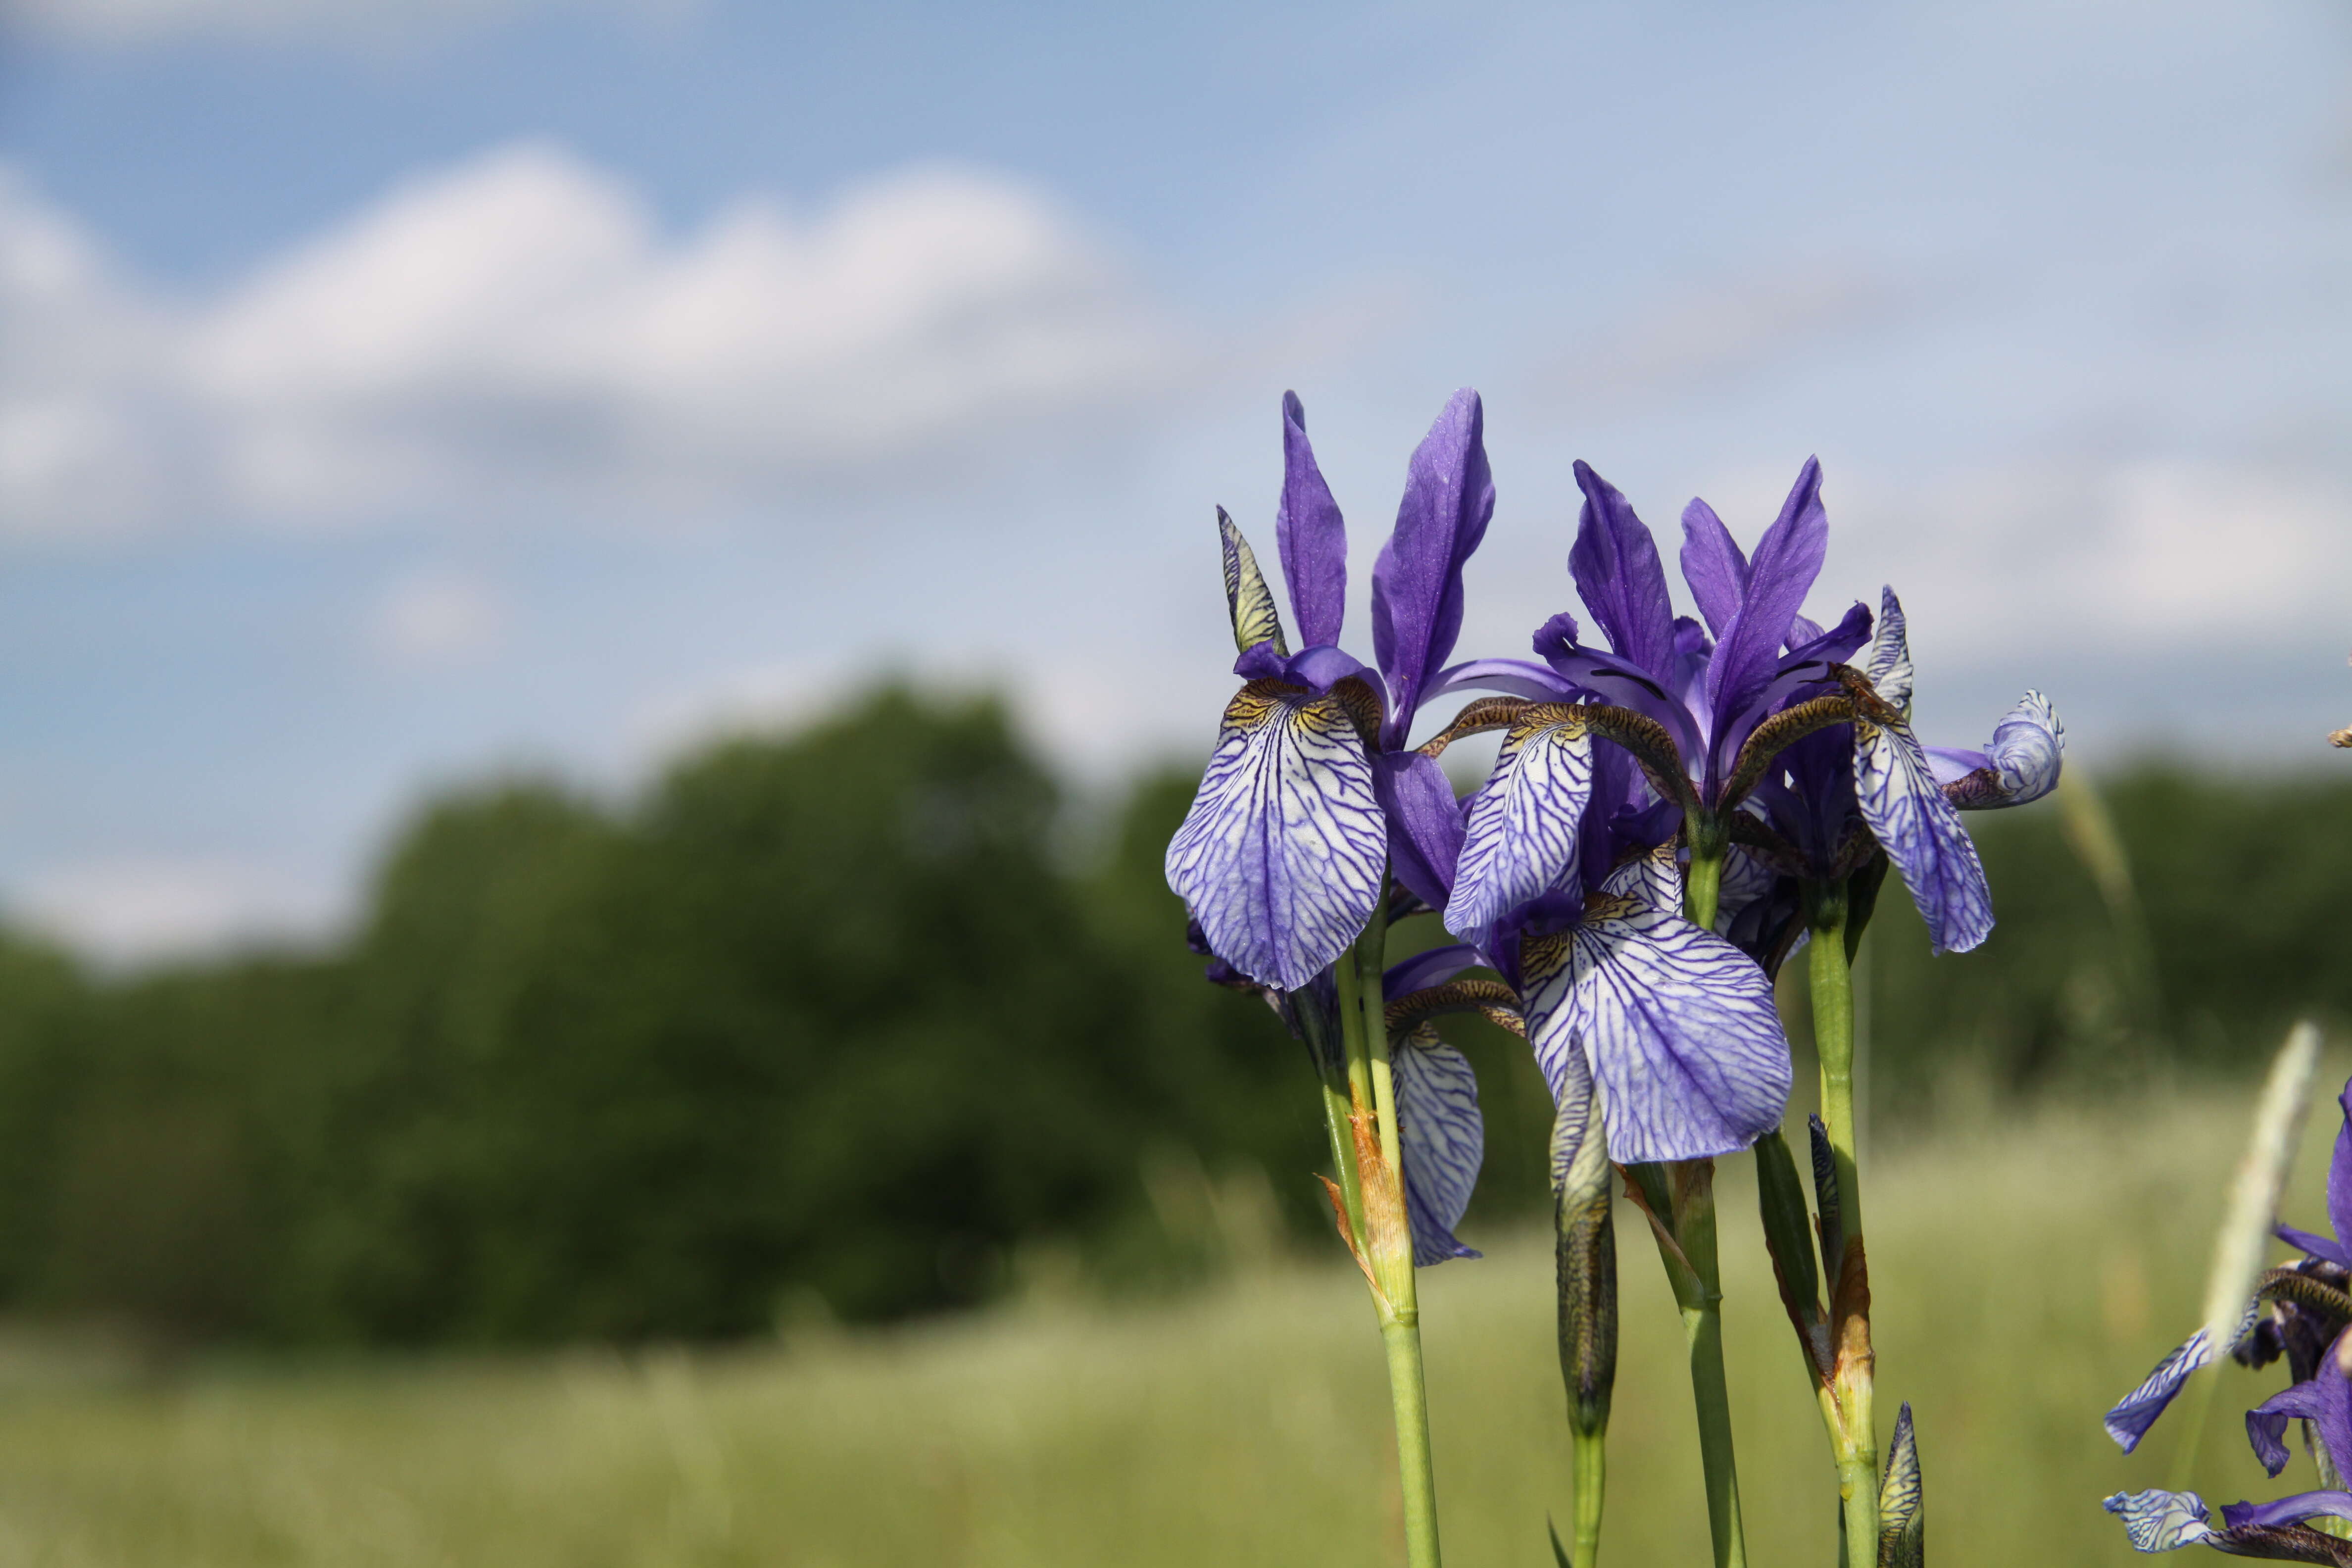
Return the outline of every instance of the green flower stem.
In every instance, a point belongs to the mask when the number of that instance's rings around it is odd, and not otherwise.
[[[1660,1252],[1684,1321],[1701,1448],[1712,1545],[1716,1568],[1744,1568],[1746,1557],[1722,1344],[1719,1276],[1711,1161],[1635,1168],[1654,1215],[1669,1222],[1680,1255],[1661,1237]],[[1693,923],[1711,930],[1717,910],[1727,835],[1713,817],[1695,813],[1686,819],[1685,831],[1692,853],[1685,878],[1685,915]]]
[[[1360,1257],[1369,1275],[1388,1363],[1398,1449],[1407,1564],[1412,1568],[1440,1568],[1440,1553],[1414,1268],[1403,1194],[1398,1127],[1382,984],[1388,926],[1383,902],[1351,951],[1335,967],[1348,1067],[1349,1103],[1348,1128],[1360,1191]]]
[[[1365,1230],[1361,1184],[1353,1152],[1344,1037],[1334,1041],[1324,1037],[1325,1021],[1317,1007],[1300,1005],[1296,1010],[1318,1064],[1319,1090],[1337,1184],[1341,1197],[1351,1249],[1361,1249]]]
[[[1866,1268],[1863,1239],[1863,1205],[1855,1139],[1853,995],[1848,950],[1846,888],[1839,884],[1808,888],[1808,970],[1821,1078],[1821,1101],[1837,1179],[1842,1256]],[[1851,1304],[1834,1279],[1831,1281],[1839,1420],[1832,1433],[1847,1541],[1866,1543],[1878,1540],[1878,1474],[1874,1408],[1874,1367],[1870,1345],[1866,1278]],[[1860,1320],[1849,1325],[1839,1315],[1849,1307]]]
[[[1599,1559],[1599,1545],[1606,1474],[1605,1430],[1571,1432],[1574,1488],[1573,1544],[1570,1561],[1571,1568],[1596,1568]]]

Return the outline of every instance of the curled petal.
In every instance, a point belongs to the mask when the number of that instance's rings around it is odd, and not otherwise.
[[[2193,1493],[2150,1490],[2135,1493],[2116,1493],[2104,1500],[2105,1510],[2121,1518],[2132,1545],[2143,1553],[2168,1551],[2207,1540],[2216,1533],[2210,1526],[2210,1511],[2203,1500]]]
[[[1392,1057],[1400,1151],[1415,1265],[1425,1267],[1452,1258],[1480,1257],[1452,1235],[1468,1205],[1483,1159],[1484,1133],[1475,1074],[1465,1057],[1442,1041],[1433,1025],[1423,1023],[1400,1042]]]
[[[1295,393],[1286,392],[1283,399],[1285,479],[1277,510],[1277,545],[1302,645],[1337,644],[1342,627],[1346,588],[1346,535],[1341,513],[1318,465],[1305,429],[1303,406]]]
[[[1484,965],[1488,962],[1475,948],[1466,944],[1454,944],[1430,949],[1389,967],[1383,976],[1383,1000],[1391,1002],[1417,991],[1444,984],[1468,969]]]
[[[2038,691],[2029,691],[1999,724],[1985,753],[1946,752],[1941,756],[1952,763],[1973,763],[1971,769],[1943,785],[1944,793],[1961,809],[1991,809],[2025,804],[2048,795],[2058,784],[2063,759],[2063,728],[2047,700]]]
[[[1387,833],[1374,795],[1372,772],[1356,721],[1336,695],[1318,698],[1283,682],[1257,681],[1244,687],[1228,705],[1215,749],[1191,811],[1170,845],[1165,865],[1169,884],[1189,906],[1214,952],[1252,980],[1287,991],[1304,987],[1356,941],[1382,889]]]
[[[1907,622],[1892,586],[1883,586],[1881,610],[1873,641],[1860,661],[1860,667],[1881,699],[1907,716],[1912,707],[1914,667],[1907,646]]]
[[[2119,1401],[2104,1417],[2105,1429],[2126,1454],[2133,1451],[2189,1378],[2214,1359],[2210,1331],[2202,1327],[2158,1363],[2143,1383]]]
[[[1768,983],[1758,967],[1726,941],[1672,914],[1630,907],[1627,913],[1589,919],[1560,939],[1522,939],[1522,990],[1531,1044],[1558,1099],[1570,1083],[1572,1054],[1580,1050],[1608,1108],[1608,1153],[1616,1163],[1703,1158],[1747,1147],[1782,1115],[1791,1080],[1790,1049]]]
[[[2269,1476],[2277,1477],[2291,1457],[2282,1438],[2291,1419],[2319,1419],[2324,1413],[2320,1381],[2316,1378],[2293,1385],[2246,1414],[2245,1420],[2250,1444]]]
[[[1448,930],[1475,942],[1508,911],[1563,885],[1576,868],[1580,824],[1593,783],[1593,742],[1580,709],[1546,705],[1528,709],[1507,731],[1487,781],[1472,799],[1445,921]]]
[[[1966,952],[1983,942],[1993,924],[1990,893],[1981,864],[1953,805],[1935,784],[1927,757],[1908,727],[1858,720],[1853,723],[1856,798],[1864,819],[1902,876],[1927,928],[1934,952]]]
[[[1666,844],[1613,868],[1602,881],[1599,890],[1604,898],[1631,900],[1641,912],[1680,917],[1684,909],[1684,874],[1671,844]]]

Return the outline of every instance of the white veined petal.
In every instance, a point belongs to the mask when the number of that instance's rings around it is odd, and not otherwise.
[[[1570,943],[1563,935],[1522,935],[1518,944],[1519,992],[1523,1021],[1528,1042],[1556,1104],[1589,1094],[1591,1079],[1588,1061],[1574,1032],[1568,1002],[1575,977]]]
[[[1288,991],[1303,987],[1351,945],[1369,920],[1381,889],[1387,849],[1384,820],[1375,799],[1370,764],[1354,723],[1339,700],[1274,680],[1245,686],[1230,703],[1199,793],[1166,854],[1167,880],[1199,921],[1212,951],[1251,979]]]
[[[1994,924],[1990,893],[1979,858],[1957,811],[1934,779],[1926,753],[1906,726],[1880,725],[1859,720],[1854,722],[1856,796],[1864,821],[1902,877],[1927,928],[1934,952],[1966,952],[1983,942]]]
[[[1701,1158],[1741,1150],[1780,1121],[1791,1083],[1790,1052],[1769,983],[1757,964],[1725,940],[1675,915],[1639,910],[1623,916],[1587,921],[1570,933],[1573,978],[1563,1012],[1586,1052],[1595,1081],[1607,1104],[1609,1154],[1618,1163]]]
[[[1968,774],[1948,786],[1948,793],[1960,809],[1999,808],[2025,804],[2042,798],[2056,787],[2062,771],[2064,729],[2045,697],[2031,689],[1999,723],[1986,750],[1987,766]]]
[[[2107,1413],[2102,1425],[2126,1454],[2133,1451],[2192,1373],[2213,1362],[2215,1355],[2210,1327],[2202,1327],[2161,1360],[2144,1381]],[[2250,1301],[2231,1341],[2233,1346],[2252,1331],[2259,1312],[2260,1301]]]
[[[1466,1210],[1484,1159],[1484,1131],[1475,1074],[1467,1059],[1439,1037],[1433,1025],[1423,1024],[1397,1045],[1391,1062],[1404,1186],[1416,1266],[1424,1267],[1455,1258],[1481,1256],[1457,1240],[1452,1232]]]
[[[2135,1493],[2116,1493],[2105,1500],[2104,1508],[2121,1518],[2132,1545],[2142,1552],[2170,1551],[2200,1542],[2215,1534],[2209,1524],[2210,1511],[2203,1500],[2194,1493],[2150,1490]]]
[[[1913,702],[1914,668],[1907,646],[1907,624],[1899,602],[1891,587],[1883,587],[1881,611],[1870,646],[1865,650],[1861,668],[1880,697],[1908,718]]]
[[[1276,605],[1245,539],[1221,507],[1217,515],[1222,544],[1223,578],[1236,647],[1243,653],[1263,642],[1271,641],[1275,654],[1286,657],[1288,652]]]
[[[1685,908],[1684,873],[1671,842],[1613,868],[1603,880],[1599,890],[1604,897],[1630,899],[1642,910],[1680,917]]]
[[[1559,708],[1546,706],[1508,731],[1489,777],[1471,801],[1453,890],[1444,916],[1448,930],[1474,940],[1513,908],[1528,902],[1561,885],[1575,868],[1580,824],[1592,784],[1592,741],[1581,720]]]
[[[1714,929],[1721,935],[1728,932],[1734,920],[1753,902],[1769,894],[1778,881],[1779,873],[1744,845],[1735,844],[1729,846],[1723,863]]]

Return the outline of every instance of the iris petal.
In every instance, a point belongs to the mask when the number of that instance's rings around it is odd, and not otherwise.
[[[2105,1415],[2102,1425],[2126,1454],[2133,1451],[2190,1375],[2214,1360],[2210,1330],[2202,1327],[2160,1361],[2145,1380]]]
[[[2058,784],[2063,760],[2064,729],[2048,701],[2037,691],[2029,690],[1995,728],[1994,735],[1977,767],[1946,786],[1946,793],[1960,809],[1993,809],[2029,803],[2049,794]],[[1951,752],[1955,760],[1976,754]]]
[[[1935,952],[1966,952],[1983,942],[1993,922],[1989,889],[1980,861],[1954,806],[1937,784],[1923,750],[1907,727],[1855,721],[1855,796],[1865,822],[1904,879],[1924,921]]]
[[[1452,1234],[1468,1205],[1483,1159],[1484,1133],[1475,1074],[1465,1057],[1441,1040],[1433,1025],[1423,1024],[1401,1041],[1392,1057],[1399,1138],[1408,1215],[1416,1265],[1425,1267],[1452,1258],[1480,1257]]]
[[[2269,1476],[2276,1477],[2284,1467],[2291,1456],[2282,1438],[2290,1419],[2318,1419],[2324,1413],[2319,1382],[2316,1378],[2291,1386],[2245,1414],[2245,1420],[2250,1444]]]
[[[1563,884],[1576,868],[1580,827],[1593,782],[1593,742],[1582,719],[1573,708],[1546,706],[1532,710],[1507,731],[1489,777],[1471,801],[1451,898],[1444,911],[1446,927],[1459,936],[1476,940],[1507,912]]]
[[[1341,631],[1345,604],[1347,545],[1343,519],[1317,462],[1306,432],[1304,409],[1295,393],[1286,392],[1283,399],[1285,477],[1277,510],[1277,545],[1302,645],[1337,644]]]
[[[1278,682],[1258,681],[1246,686],[1231,700],[1197,797],[1169,847],[1165,867],[1170,886],[1186,901],[1215,953],[1253,980],[1288,991],[1303,987],[1351,944],[1368,921],[1381,889],[1387,834],[1374,795],[1371,767],[1354,721],[1340,701]]]
[[[2319,1516],[2352,1520],[2352,1492],[2336,1489],[2321,1489],[2296,1494],[2263,1504],[2244,1502],[2223,1505],[2222,1513],[2224,1527],[2230,1531],[2266,1529],[2298,1523]]]
[[[1276,658],[1287,658],[1288,652],[1276,603],[1245,538],[1221,506],[1217,513],[1222,546],[1223,578],[1236,647],[1243,653],[1266,642]]]
[[[1568,933],[1558,968],[1523,982],[1530,1038],[1558,1099],[1569,1081],[1568,1054],[1581,1049],[1609,1110],[1608,1153],[1617,1163],[1699,1158],[1743,1149],[1780,1119],[1792,1079],[1789,1046],[1762,971],[1729,943],[1674,914],[1635,908],[1623,914],[1589,920]]]
[[[2105,1509],[2121,1517],[2132,1545],[2140,1552],[2152,1552],[2173,1550],[2206,1540],[2215,1533],[2209,1523],[2210,1512],[2204,1501],[2194,1493],[2149,1490],[2137,1493],[2116,1493],[2104,1500]]]
[[[1873,640],[1864,656],[1861,668],[1881,698],[1908,717],[1912,706],[1915,672],[1907,644],[1907,622],[1892,586],[1883,586],[1881,609]]]

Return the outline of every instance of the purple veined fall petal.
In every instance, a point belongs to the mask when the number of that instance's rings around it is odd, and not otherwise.
[[[1990,932],[1993,921],[1990,893],[1979,858],[1957,811],[1935,782],[1924,753],[1907,726],[1884,725],[1858,720],[1853,723],[1856,801],[1865,823],[1904,880],[1925,922],[1934,952],[1966,952],[1980,944]]]
[[[1465,835],[1464,807],[1437,761],[1412,752],[1388,752],[1373,758],[1375,791],[1388,825],[1391,875],[1433,909],[1444,910],[1451,896]]]
[[[1792,1079],[1790,1050],[1768,983],[1757,966],[1726,941],[1670,913],[1636,910],[1623,915],[1589,920],[1554,939],[1522,940],[1521,994],[1531,1044],[1557,1100],[1570,1084],[1572,1053],[1580,1052],[1608,1108],[1608,1152],[1616,1163],[1700,1158],[1743,1149],[1780,1119]]]
[[[2213,1362],[2216,1354],[2210,1328],[2202,1327],[2162,1359],[2141,1384],[2116,1404],[2103,1419],[2105,1429],[2126,1454],[2133,1451],[2192,1373]],[[2231,1343],[2234,1344],[2250,1331],[2258,1314],[2259,1303],[2250,1302]]]
[[[1908,717],[1912,707],[1915,670],[1907,645],[1907,621],[1892,586],[1883,586],[1881,607],[1874,635],[1859,666],[1879,697]]]
[[[1285,477],[1277,510],[1277,543],[1300,643],[1306,647],[1339,642],[1345,609],[1347,552],[1345,527],[1341,513],[1319,468],[1306,432],[1303,406],[1294,392],[1286,392],[1283,400]]]
[[[2257,1530],[2298,1523],[2315,1518],[2352,1519],[2352,1492],[2335,1489],[2309,1491],[2263,1503],[2242,1502],[2224,1505],[2221,1511],[2224,1528],[2229,1531]]]
[[[1772,681],[1793,622],[1826,557],[1827,518],[1819,496],[1821,475],[1818,460],[1809,457],[1780,512],[1762,538],[1750,565],[1747,592],[1730,623],[1720,630],[1707,680],[1708,701],[1714,713],[1728,716],[1747,710]]]
[[[1745,846],[1735,844],[1728,847],[1723,863],[1718,891],[1715,931],[1728,937],[1735,921],[1759,900],[1768,897],[1776,887],[1780,874]]]
[[[1685,508],[1682,516],[1685,538],[1679,559],[1684,576],[1710,631],[1721,638],[1748,592],[1750,567],[1745,554],[1713,509],[1703,500],[1695,498]]]
[[[2116,1493],[2104,1500],[2105,1510],[2120,1517],[2133,1548],[2143,1552],[2167,1552],[2205,1541],[2217,1533],[2210,1527],[2210,1509],[2197,1494],[2153,1489],[2134,1493]]]
[[[1674,617],[1665,576],[1652,537],[1624,496],[1580,460],[1573,467],[1584,500],[1569,564],[1580,595],[1619,658],[1661,683],[1671,678]]]
[[[1614,867],[1601,878],[1597,890],[1605,898],[1629,899],[1642,913],[1680,918],[1685,907],[1685,891],[1682,869],[1670,846],[1662,844],[1658,848]]]
[[[1287,658],[1288,651],[1276,603],[1245,538],[1221,506],[1217,511],[1222,547],[1223,580],[1237,650],[1244,655],[1263,644],[1277,658]]]
[[[1398,1136],[1415,1266],[1424,1267],[1456,1258],[1480,1257],[1452,1234],[1466,1210],[1483,1161],[1484,1132],[1475,1073],[1461,1053],[1443,1042],[1433,1025],[1424,1023],[1398,1042],[1392,1053]]]
[[[1374,652],[1389,688],[1390,708],[1381,735],[1385,749],[1402,748],[1426,689],[1453,651],[1463,616],[1462,569],[1483,538],[1493,510],[1496,494],[1483,442],[1483,408],[1475,392],[1463,388],[1449,402],[1409,461],[1406,486],[1394,529],[1375,562],[1371,588]]]
[[[2031,689],[1996,726],[1993,738],[1984,752],[1944,752],[1937,771],[1948,795],[1960,809],[1995,809],[2025,804],[2043,797],[2057,786],[2063,764],[2063,728],[2045,697]],[[1946,767],[1971,759],[1975,763],[1948,780],[1941,778]]]
[[[1340,701],[1274,682],[1254,682],[1233,698],[1194,803],[1166,853],[1168,884],[1185,900],[1215,953],[1252,980],[1287,991],[1305,986],[1356,941],[1382,893],[1388,836],[1374,793],[1371,765],[1355,725]]]
[[[1487,780],[1471,798],[1451,898],[1444,908],[1444,921],[1454,934],[1476,942],[1507,912],[1571,881],[1578,866],[1580,827],[1592,784],[1594,741],[1574,709],[1544,708],[1508,729]]]

